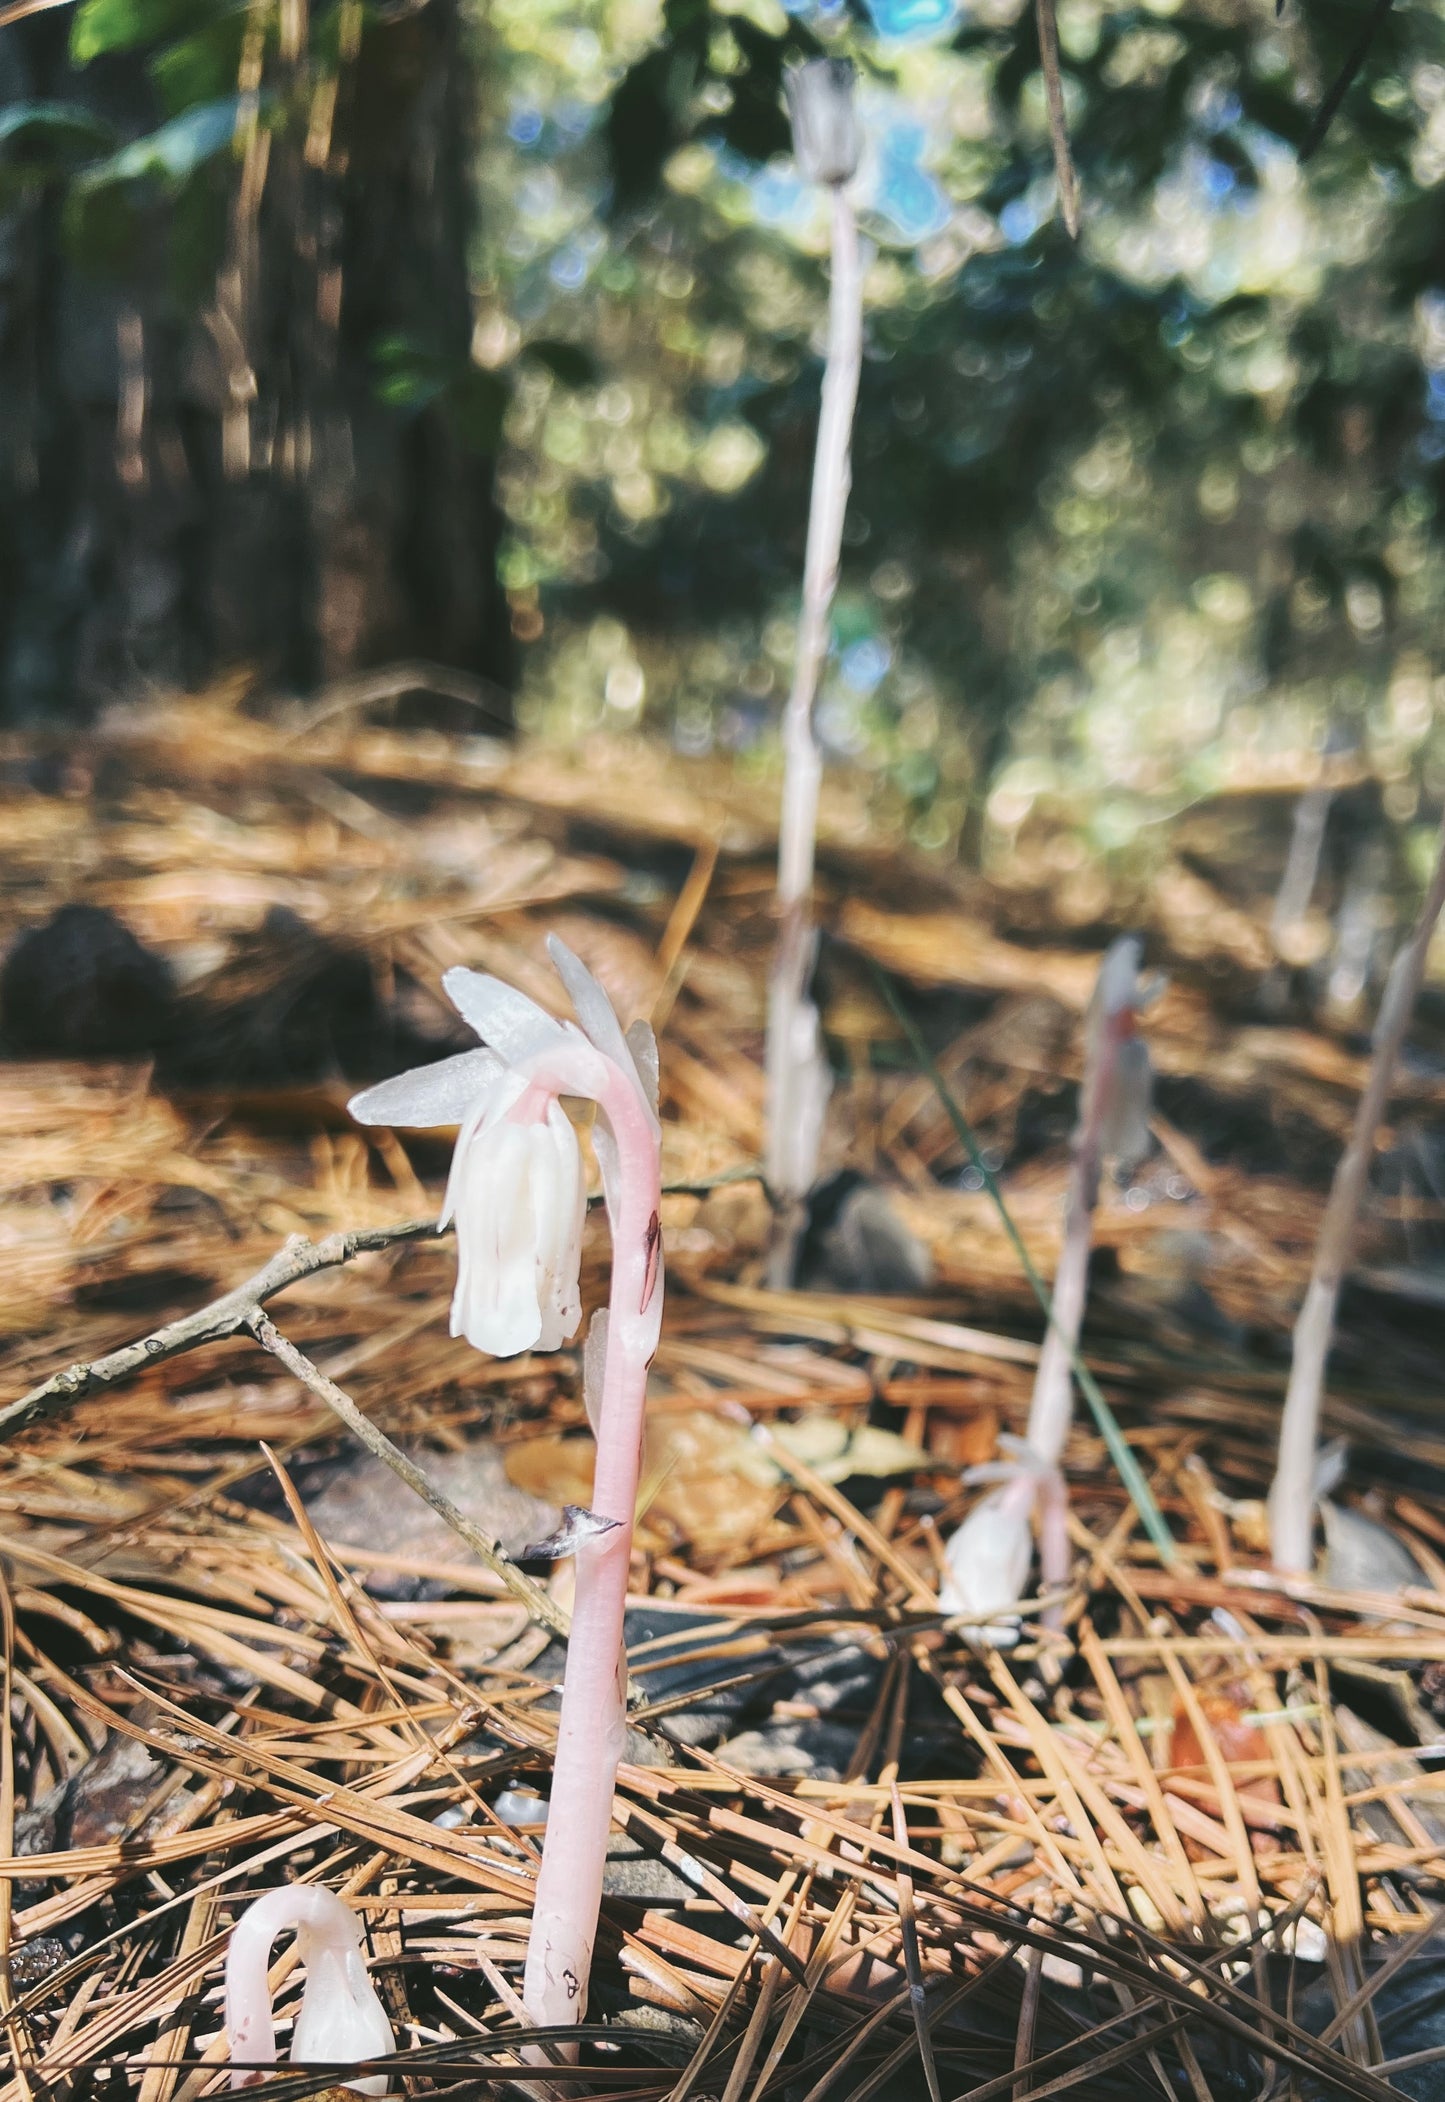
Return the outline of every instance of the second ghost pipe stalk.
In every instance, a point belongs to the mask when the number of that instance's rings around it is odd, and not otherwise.
[[[767,1177],[776,1212],[768,1282],[779,1289],[790,1283],[806,1194],[816,1178],[823,1120],[832,1083],[811,991],[817,939],[811,908],[821,761],[814,728],[814,709],[827,652],[851,474],[850,450],[862,355],[862,275],[857,222],[847,188],[857,168],[860,140],[853,94],[853,69],[847,61],[819,59],[791,69],[785,78],[797,161],[801,174],[829,190],[831,277],[826,360],[813,472],[794,674],[782,726],[784,769],[777,886],[778,936],[769,985],[766,1041]]]
[[[1141,944],[1135,937],[1120,937],[1105,953],[1086,1023],[1084,1075],[1066,1207],[1064,1237],[1052,1293],[1052,1313],[1036,1376],[1027,1431],[1027,1445],[1043,1464],[1059,1465],[1072,1414],[1071,1372],[1084,1314],[1093,1218],[1105,1159],[1137,1160],[1147,1147],[1151,1076],[1147,1050],[1137,1032],[1139,1014],[1158,994],[1158,982],[1140,985]]]

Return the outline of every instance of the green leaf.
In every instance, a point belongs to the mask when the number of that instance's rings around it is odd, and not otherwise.
[[[70,55],[75,64],[82,67],[103,54],[130,50],[158,40],[184,24],[194,0],[83,0],[71,26]]]
[[[150,180],[177,186],[197,169],[232,145],[241,101],[233,96],[192,109],[86,169],[78,182],[91,191]]]
[[[59,102],[17,102],[0,111],[0,146],[25,150],[38,147],[48,155],[72,156],[113,146],[115,138],[114,128],[85,107]]]
[[[11,198],[70,173],[92,155],[114,146],[114,129],[85,108],[62,103],[21,102],[11,105],[0,114],[0,201],[8,202]]]
[[[600,368],[593,354],[583,346],[563,339],[539,338],[527,343],[522,354],[543,366],[564,387],[579,389],[595,385],[600,377]]]
[[[189,35],[168,42],[149,60],[149,71],[167,115],[181,115],[196,105],[222,100],[235,84],[249,9],[242,5],[230,8]]]

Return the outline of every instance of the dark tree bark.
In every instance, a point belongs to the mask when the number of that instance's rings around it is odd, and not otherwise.
[[[297,114],[286,126],[259,126],[195,180],[182,203],[155,201],[137,216],[142,239],[106,273],[74,260],[63,234],[64,184],[27,196],[0,219],[0,721],[87,714],[110,699],[150,686],[194,686],[231,664],[250,663],[269,686],[301,691],[395,658],[426,658],[494,681],[504,715],[511,637],[495,571],[498,531],[491,460],[461,443],[445,394],[403,410],[379,399],[377,344],[405,336],[447,369],[466,370],[472,323],[469,290],[471,81],[455,0],[427,3],[360,28],[336,75],[335,111],[305,46],[305,19],[278,61],[269,50],[267,92]],[[68,9],[0,30],[0,107],[30,99],[83,104],[136,137],[160,121],[141,61],[101,58],[78,70],[67,61]],[[189,293],[177,288],[175,213],[185,208],[191,243],[213,259]]]

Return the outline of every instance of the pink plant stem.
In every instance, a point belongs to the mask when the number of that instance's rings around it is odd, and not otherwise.
[[[799,1012],[807,999],[816,945],[810,912],[822,763],[814,728],[815,702],[828,649],[831,607],[836,592],[844,521],[851,483],[850,446],[862,358],[862,271],[856,216],[843,184],[832,184],[831,277],[827,349],[811,493],[795,670],[783,721],[784,781],[780,825],[777,900],[780,925],[770,980],[767,1032],[768,1178],[780,1207],[768,1279],[776,1288],[789,1283],[803,1200],[816,1174],[816,1160],[798,1163],[796,1137],[809,1076],[799,1071]]]
[[[1325,1376],[1340,1290],[1351,1260],[1359,1212],[1369,1178],[1378,1127],[1387,1109],[1395,1067],[1423,980],[1431,938],[1445,904],[1445,831],[1442,827],[1435,869],[1414,930],[1394,960],[1377,1019],[1372,1060],[1347,1149],[1338,1163],[1317,1241],[1311,1278],[1294,1331],[1292,1363],[1282,1416],[1276,1473],[1269,1497],[1272,1560],[1277,1571],[1308,1574],[1313,1560],[1316,1455]]]
[[[1072,1361],[1077,1349],[1086,1299],[1093,1216],[1097,1204],[1105,1114],[1121,1044],[1135,1027],[1135,1010],[1126,1007],[1105,1018],[1096,1054],[1088,1063],[1066,1202],[1064,1237],[1051,1296],[1051,1317],[1038,1364],[1026,1436],[1028,1445],[1038,1459],[1056,1468],[1061,1458],[1072,1418]]]
[[[602,1088],[560,1082],[567,1092],[592,1094],[616,1141],[619,1169],[612,1218],[613,1262],[592,1506],[597,1514],[617,1521],[614,1529],[581,1545],[576,1558],[576,1585],[546,1834],[534,1905],[523,1993],[528,2013],[540,2024],[576,2023],[583,2018],[601,1896],[616,1773],[625,1740],[624,1618],[640,1463],[648,1370],[658,1339],[661,1294],[659,1141],[632,1080],[610,1065]]]

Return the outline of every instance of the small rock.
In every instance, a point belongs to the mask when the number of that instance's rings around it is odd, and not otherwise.
[[[603,1876],[603,1895],[647,1902],[681,1903],[697,1895],[692,1887],[665,1862],[645,1854],[639,1844],[625,1835],[616,1835],[608,1843],[608,1857]]]
[[[376,1552],[466,1566],[471,1551],[423,1499],[404,1486],[385,1463],[368,1454],[354,1454],[306,1505],[321,1538],[337,1546],[360,1546]],[[500,1448],[490,1440],[476,1440],[459,1452],[413,1449],[407,1454],[443,1494],[512,1555],[556,1526],[557,1509],[514,1486],[507,1476]],[[415,1590],[415,1580],[368,1574],[368,1589],[386,1596],[398,1581]]]
[[[500,1821],[510,1826],[541,1826],[546,1824],[550,1800],[532,1789],[507,1787],[499,1793],[492,1806]]]
[[[740,1734],[721,1744],[717,1757],[739,1772],[765,1777],[791,1777],[840,1780],[856,1747],[858,1732],[837,1725],[810,1721],[776,1723]]]
[[[163,1777],[165,1767],[141,1742],[114,1732],[100,1752],[70,1780],[62,1823],[70,1849],[102,1844],[119,1836],[132,1825]]]
[[[616,2017],[617,2026],[668,2036],[693,2049],[701,2040],[705,2032],[701,2022],[653,2005],[644,2004],[626,2007]]]
[[[1424,1573],[1404,1542],[1391,1530],[1350,1505],[1337,1504],[1326,1498],[1318,1506],[1326,1544],[1322,1572],[1327,1584],[1342,1591],[1392,1594],[1404,1587],[1424,1584]]]
[[[11,1985],[19,1992],[28,1992],[55,1973],[68,1960],[65,1945],[53,1936],[41,1935],[18,1946],[10,1956]]]

